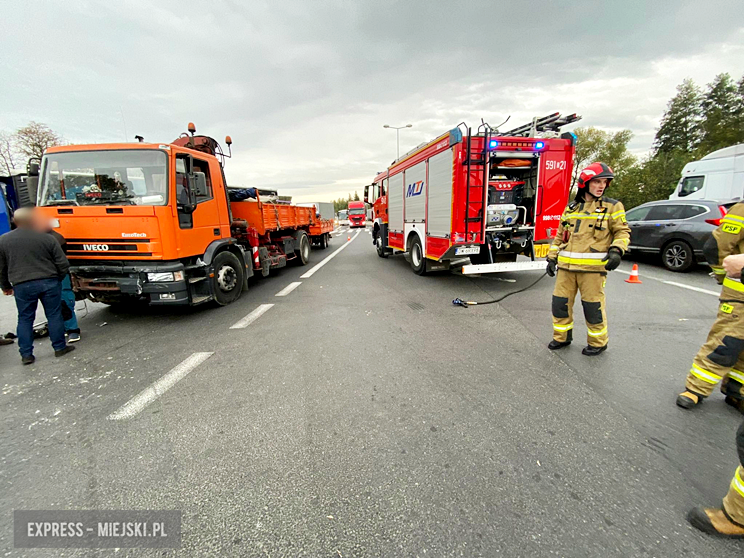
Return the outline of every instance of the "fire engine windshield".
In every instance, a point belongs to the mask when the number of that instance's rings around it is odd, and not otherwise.
[[[363,215],[365,214],[365,210],[361,208],[357,209],[349,209],[348,212],[349,215]]]
[[[43,206],[58,205],[165,205],[167,200],[166,155],[162,151],[150,150],[120,150],[118,151],[86,151],[49,154],[44,157],[42,164],[39,204]]]

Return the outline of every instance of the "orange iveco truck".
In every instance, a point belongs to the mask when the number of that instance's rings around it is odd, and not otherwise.
[[[291,261],[303,266],[308,263],[312,243],[326,248],[334,221],[319,218],[314,207],[262,202],[256,188],[228,189],[223,170],[226,155],[217,141],[207,136],[195,136],[195,126],[190,123],[188,132],[169,144],[135,143],[59,146],[48,149],[40,164],[38,206],[52,221],[55,229],[66,238],[74,289],[79,297],[114,305],[140,299],[154,305],[195,305],[213,301],[222,306],[235,301],[248,286],[248,279],[255,274],[268,275],[271,269],[284,267]]]

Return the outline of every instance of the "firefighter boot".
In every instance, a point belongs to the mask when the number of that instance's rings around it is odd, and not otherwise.
[[[686,390],[686,391],[678,395],[676,402],[677,406],[686,409],[690,409],[702,403],[704,396],[700,394],[694,392],[690,390]]]
[[[550,350],[556,350],[570,345],[572,341],[572,332],[570,329],[567,334],[566,340],[561,342],[554,339],[547,345]]]
[[[744,538],[744,526],[741,525],[731,520],[723,509],[697,507],[689,511],[687,517],[688,522],[694,527],[708,534],[730,538]]]
[[[605,351],[609,347],[606,345],[598,347],[588,345],[582,350],[582,354],[586,356],[596,356]]]

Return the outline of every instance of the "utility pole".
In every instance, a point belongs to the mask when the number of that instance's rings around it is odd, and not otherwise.
[[[400,158],[399,151],[399,130],[402,129],[407,128],[411,128],[413,124],[408,124],[404,126],[399,126],[399,127],[387,125],[387,124],[383,126],[384,128],[395,129],[396,131],[396,135],[397,153],[396,160]]]

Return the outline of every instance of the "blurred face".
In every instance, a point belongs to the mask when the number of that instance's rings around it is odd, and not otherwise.
[[[591,195],[596,198],[601,197],[608,184],[609,180],[606,178],[596,178],[589,181],[588,190]]]
[[[47,233],[51,228],[51,222],[49,218],[39,212],[34,210],[34,211],[31,217],[32,226],[36,231]]]

